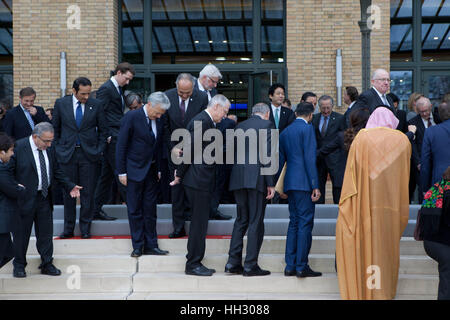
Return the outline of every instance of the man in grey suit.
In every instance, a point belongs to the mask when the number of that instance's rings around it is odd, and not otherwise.
[[[82,77],[75,79],[73,85],[73,95],[56,100],[54,108],[53,122],[55,134],[55,146],[57,157],[63,171],[70,180],[82,186],[81,195],[81,206],[79,222],[81,237],[85,239],[90,238],[90,227],[93,216],[93,199],[95,188],[95,174],[96,164],[105,148],[106,144],[107,127],[102,105],[100,101],[89,97],[92,85],[89,79]],[[64,231],[60,238],[73,238],[76,219],[76,201],[65,191],[64,196]]]
[[[274,175],[262,175],[261,170],[264,165],[260,163],[259,155],[260,151],[258,142],[256,145],[245,138],[245,164],[239,164],[239,161],[235,161],[232,169],[230,181],[230,191],[234,191],[237,207],[237,215],[232,234],[229,253],[229,258],[225,268],[225,273],[238,274],[243,273],[244,276],[258,276],[269,275],[271,271],[263,270],[258,266],[257,262],[264,235],[264,216],[266,204],[266,200],[272,199],[275,194],[274,184]],[[263,103],[258,103],[252,109],[252,116],[247,120],[237,126],[236,130],[242,129],[246,134],[254,131],[256,137],[258,137],[261,130],[267,131],[267,138],[264,142],[267,146],[268,153],[270,156],[271,136],[271,129],[275,129],[271,121],[269,121],[270,114],[270,110],[269,106]],[[243,268],[242,263],[243,238],[248,229],[247,254]],[[256,153],[257,163],[253,165],[250,160],[254,151]]]

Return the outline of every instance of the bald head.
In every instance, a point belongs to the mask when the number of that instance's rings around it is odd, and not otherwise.
[[[389,91],[390,87],[390,76],[388,72],[386,70],[382,69],[378,69],[373,73],[371,82],[373,87],[381,94],[385,94]]]

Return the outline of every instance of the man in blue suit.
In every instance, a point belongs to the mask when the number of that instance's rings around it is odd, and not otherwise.
[[[444,172],[450,165],[450,151],[449,147],[450,135],[450,101],[443,101],[439,106],[439,115],[442,121],[439,125],[432,126],[425,130],[422,146],[421,159],[421,167],[420,171],[422,191],[425,193],[430,189],[432,185],[441,180]]]
[[[132,257],[138,257],[143,254],[158,255],[164,255],[169,252],[157,248],[156,218],[158,189],[158,181],[160,177],[160,166],[162,154],[163,128],[161,117],[171,105],[167,96],[161,92],[155,92],[149,96],[147,104],[142,108],[128,112],[122,120],[116,148],[116,172],[121,183],[127,187],[127,207],[133,248]]]
[[[287,163],[287,168],[284,183],[284,192],[288,195],[290,218],[290,222],[288,228],[285,257],[286,263],[285,276],[310,277],[322,276],[320,272],[315,272],[308,266],[308,257],[312,241],[312,231],[313,227],[315,206],[314,202],[318,201],[320,195],[316,162],[316,140],[314,131],[314,127],[310,124],[312,120],[314,110],[314,106],[309,103],[301,102],[297,107],[295,112],[297,119],[281,133],[279,150],[280,152],[280,171]]]

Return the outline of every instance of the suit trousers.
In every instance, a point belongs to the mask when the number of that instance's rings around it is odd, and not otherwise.
[[[247,231],[247,245],[246,256],[244,264],[244,268],[251,269],[257,265],[258,258],[264,236],[264,218],[266,203],[265,194],[254,189],[242,189],[234,191],[234,193],[237,204],[237,217],[234,224],[230,246],[228,262],[233,265],[242,265],[243,237]]]
[[[190,205],[190,201],[186,194],[185,189],[182,184],[178,184],[171,187],[172,213],[173,231],[177,232],[181,231],[184,227],[186,219],[191,216]],[[176,167],[169,158],[170,181],[172,182],[174,179],[174,174]]]
[[[115,180],[119,190],[122,199],[125,200],[126,198],[126,187],[119,182],[118,177],[115,171],[116,166],[115,162],[115,158],[117,139],[116,137],[113,137],[110,143],[106,147],[102,161],[101,172],[100,177],[95,188],[94,201],[94,215],[99,213],[102,208],[102,206],[106,203],[109,191],[114,180]]]
[[[28,248],[33,222],[37,241],[36,244],[37,250],[41,257],[42,262],[41,266],[44,266],[52,262],[53,258],[53,217],[52,210],[49,199],[42,196],[41,192],[38,192],[32,209],[26,212],[20,211],[20,215],[17,228],[13,233],[14,249],[15,252],[14,267],[24,267],[27,265],[26,258],[26,253]]]
[[[424,243],[424,248],[428,256],[438,262],[439,279],[438,294],[438,300],[450,300],[450,246],[437,242],[425,240]]]
[[[209,191],[198,190],[185,186],[186,194],[191,205],[192,214],[187,247],[187,256],[186,269],[191,270],[200,266],[205,253],[206,242],[205,241],[207,233],[211,200],[211,192]]]
[[[299,272],[304,270],[308,265],[308,257],[312,242],[312,232],[314,221],[315,204],[311,200],[311,191],[288,191],[290,220],[287,233],[285,258],[286,264],[286,270],[293,271],[294,269]]]
[[[143,181],[138,182],[128,179],[127,184],[127,208],[133,249],[150,249],[158,247],[157,242],[157,234],[156,230],[157,216],[157,197],[158,193],[157,172],[156,164],[152,164],[146,176]]]
[[[333,203],[338,205],[339,201],[342,187],[336,187],[334,181],[334,174],[333,170],[330,169],[332,168],[328,168],[324,160],[318,160],[317,168],[318,170],[319,189],[321,193],[321,196],[317,202],[317,204],[323,204],[325,203],[326,189],[325,185],[326,186],[328,175],[330,173],[332,183],[332,187]]]
[[[80,205],[81,203],[79,222],[79,226],[81,234],[90,234],[90,228],[93,217],[93,203],[95,187],[95,177],[96,163],[89,160],[85,155],[84,151],[80,147],[76,147],[72,157],[68,163],[60,165],[63,171],[69,179],[71,181],[78,185],[83,187],[80,191]],[[72,198],[67,191],[63,190],[64,200],[64,234],[73,234],[76,222],[76,198]]]
[[[4,234],[0,234],[0,268],[2,267],[14,258],[14,254],[13,245],[11,238],[11,234],[10,233],[6,233]]]

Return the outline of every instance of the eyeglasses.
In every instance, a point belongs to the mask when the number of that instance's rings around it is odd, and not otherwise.
[[[53,141],[53,139],[51,140],[45,140],[40,137],[40,136],[36,136],[43,142],[47,144],[50,143],[54,142]]]
[[[214,84],[218,84],[219,82],[220,81],[216,81],[212,79],[212,78],[208,76],[208,77]]]
[[[383,82],[389,82],[392,80],[388,78],[383,78],[381,79],[373,79],[376,80]]]

